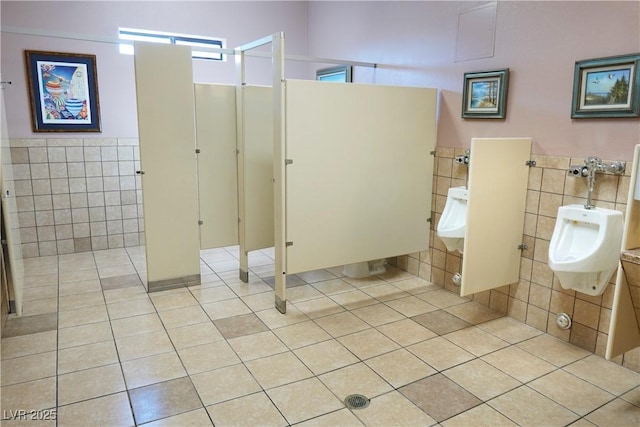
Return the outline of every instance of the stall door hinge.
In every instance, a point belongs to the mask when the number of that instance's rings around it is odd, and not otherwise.
[[[200,154],[201,151],[198,147],[195,151],[196,154]]]
[[[201,220],[199,220],[198,223],[198,225],[203,225],[204,222]]]
[[[524,243],[523,243],[517,246],[519,247],[516,247],[520,250],[528,250],[528,244]]]
[[[430,217],[428,217],[427,220],[428,223],[431,223],[432,222],[432,218]]]
[[[525,163],[525,165],[531,167],[535,167],[536,165],[536,161],[534,160],[527,160]]]
[[[433,156],[436,156],[436,150],[433,150],[432,152],[431,150],[429,154]]]
[[[287,247],[292,246],[293,246],[293,241],[287,241],[286,244]]]
[[[291,159],[285,159],[285,165],[288,165],[293,164],[293,160]]]

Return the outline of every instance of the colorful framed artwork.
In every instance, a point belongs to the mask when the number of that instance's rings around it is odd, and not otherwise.
[[[320,69],[316,71],[316,80],[322,81],[339,82],[352,82],[352,66],[337,66],[335,67]]]
[[[96,63],[95,55],[38,51],[25,50],[25,54],[31,113],[33,132],[101,132],[100,121]]]
[[[636,117],[640,116],[640,53],[634,54],[577,61],[575,64],[573,94],[571,118],[595,118]]]
[[[506,109],[508,85],[509,69],[502,69],[501,70],[465,73],[464,78],[462,113],[462,118],[493,118],[504,119],[506,116]]]

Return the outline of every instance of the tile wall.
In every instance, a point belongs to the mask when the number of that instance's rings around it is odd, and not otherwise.
[[[23,255],[25,258],[124,247],[136,246],[144,243],[142,212],[141,179],[134,172],[139,169],[139,149],[137,139],[12,139],[10,145]]]
[[[595,297],[563,289],[547,264],[548,249],[559,206],[572,203],[585,204],[587,191],[585,179],[567,175],[568,165],[585,163],[583,158],[556,157],[533,155],[532,159],[536,161],[536,167],[530,169],[523,240],[528,246],[521,257],[520,282],[474,295],[475,300],[527,324],[604,357],[608,334],[615,283],[615,275],[603,295]],[[465,150],[439,147],[436,152],[433,200],[432,204],[433,216],[430,250],[397,258],[397,266],[455,292],[459,291],[451,280],[452,275],[461,270],[461,257],[459,253],[447,252],[445,247],[434,231],[445,205],[448,188],[465,184],[467,167],[453,161],[454,157],[463,154]],[[627,202],[631,165],[624,176],[597,174],[593,199],[596,206],[624,211]],[[640,349],[636,349],[617,358],[616,362],[640,372]],[[561,330],[555,325],[556,315],[563,312],[570,314],[573,324],[570,330]]]

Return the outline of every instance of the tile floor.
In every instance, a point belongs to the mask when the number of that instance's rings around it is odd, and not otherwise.
[[[360,279],[343,278],[339,268],[305,273],[290,277],[286,316],[274,310],[273,253],[268,250],[250,254],[250,284],[243,284],[237,277],[237,247],[203,251],[201,255],[202,285],[147,295],[142,284],[145,276],[143,248],[132,248],[47,257],[26,260],[24,317],[9,319],[2,342],[1,383],[3,425],[116,426],[288,426],[483,426],[512,425],[535,426],[637,426],[640,422],[640,375],[554,338],[394,268],[379,277]],[[345,409],[343,399],[354,392],[372,398],[367,409]]]

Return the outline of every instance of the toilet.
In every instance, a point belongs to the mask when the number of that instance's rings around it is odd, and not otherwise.
[[[437,229],[437,235],[444,243],[448,251],[453,251],[457,250],[461,253],[463,252],[466,221],[468,189],[464,186],[449,188],[445,207],[438,224]]]
[[[575,205],[560,206],[549,248],[548,261],[549,267],[557,276],[563,288],[575,290],[593,296],[600,295],[605,289],[611,277],[618,267],[623,233],[623,215],[620,211],[598,208],[586,209],[583,205]]]
[[[343,270],[343,274],[348,277],[353,278],[361,278],[376,275],[384,274],[386,271],[385,263],[385,259],[378,259],[380,260],[367,261],[344,265]]]

